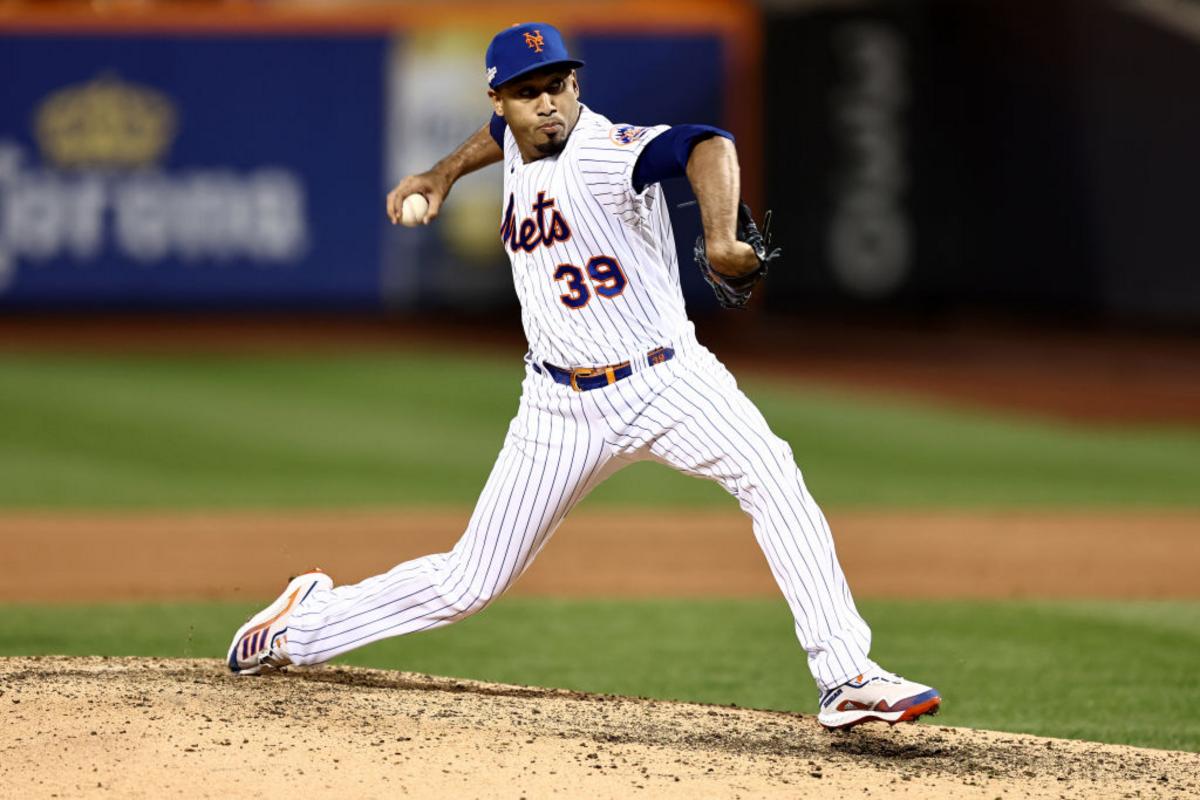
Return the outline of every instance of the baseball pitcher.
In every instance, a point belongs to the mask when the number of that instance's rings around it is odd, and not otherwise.
[[[896,723],[936,712],[942,700],[936,690],[885,671],[869,658],[871,631],[855,607],[824,516],[807,489],[788,444],[777,437],[722,364],[697,340],[681,294],[677,252],[661,180],[686,175],[698,201],[704,232],[694,247],[697,263],[724,306],[742,306],[777,255],[740,198],[739,165],[732,135],[715,127],[616,124],[582,103],[576,72],[584,63],[570,56],[557,29],[547,23],[526,23],[498,32],[486,52],[486,77],[493,115],[488,123],[429,171],[404,178],[386,199],[393,223],[426,224],[435,219],[458,177],[500,161],[503,167],[503,213],[498,225],[500,245],[508,252],[528,343],[519,407],[462,538],[449,552],[417,558],[355,585],[337,586],[319,570],[294,578],[280,597],[236,632],[227,656],[231,671],[246,675],[287,666],[317,664],[380,639],[443,626],[482,610],[519,579],[575,504],[609,476],[635,461],[651,460],[722,485],[752,519],[754,535],[794,616],[795,632],[820,692],[819,722],[832,730],[874,720]]]

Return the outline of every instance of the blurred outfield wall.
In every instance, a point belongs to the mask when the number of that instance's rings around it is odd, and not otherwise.
[[[1200,7],[1149,0],[773,0],[760,9],[749,0],[601,1],[565,4],[397,3],[318,9],[289,5],[164,6],[99,12],[17,6],[0,16],[0,309],[510,310],[515,304],[507,261],[495,238],[501,203],[495,169],[462,180],[437,225],[412,232],[385,224],[382,197],[400,176],[429,166],[488,119],[481,58],[491,33],[517,20],[542,18],[559,24],[588,65],[581,73],[584,101],[617,122],[716,123],[737,133],[747,199],[757,208],[771,207],[786,256],[760,294],[756,310],[782,315],[886,309],[920,316],[983,310],[1160,323],[1200,330],[1200,264],[1193,233],[1200,210]],[[716,306],[690,265],[699,218],[684,180],[667,183],[689,305],[700,312]]]
[[[872,2],[775,2],[766,20],[766,100],[768,200],[787,227],[797,268],[776,270],[766,297],[768,308],[789,314],[817,309],[890,308],[926,314],[965,309],[1032,310],[1052,315],[1165,323],[1200,329],[1200,251],[1195,244],[1200,188],[1200,5],[1141,0],[876,0]]]
[[[508,262],[497,240],[501,198],[496,168],[461,180],[437,225],[411,231],[386,224],[383,196],[402,175],[428,168],[490,118],[482,56],[492,34],[508,24],[551,14],[587,67],[580,74],[584,101],[615,121],[702,122],[731,128],[747,146],[747,191],[759,195],[759,22],[755,8],[739,2],[633,3],[621,1],[573,6],[463,4],[325,9],[290,7],[163,7],[107,12],[28,8],[0,18],[0,289],[0,309],[281,309],[488,308],[515,304]],[[691,242],[698,230],[698,212],[674,209],[680,241]],[[703,287],[689,273],[687,292]]]

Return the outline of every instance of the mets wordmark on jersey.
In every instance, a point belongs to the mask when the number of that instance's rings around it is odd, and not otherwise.
[[[669,342],[684,329],[687,319],[679,283],[678,262],[664,194],[657,183],[636,194],[630,180],[641,149],[668,126],[645,128],[615,124],[582,106],[579,119],[562,153],[524,164],[510,130],[505,133],[504,198],[500,236],[509,255],[532,358],[567,368],[606,365],[633,359]]]

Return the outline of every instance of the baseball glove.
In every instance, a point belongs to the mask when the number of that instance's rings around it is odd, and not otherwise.
[[[769,263],[781,254],[780,248],[770,249],[770,233],[771,211],[765,213],[762,233],[758,228],[747,203],[740,200],[736,233],[737,239],[750,245],[758,259],[758,266],[750,272],[739,276],[726,275],[714,269],[708,261],[704,234],[698,236],[694,250],[694,258],[705,280],[710,286],[721,305],[726,308],[742,308],[747,304],[755,285],[767,275]]]

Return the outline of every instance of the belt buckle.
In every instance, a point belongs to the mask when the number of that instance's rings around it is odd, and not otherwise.
[[[592,368],[575,368],[570,371],[570,386],[574,391],[579,392],[583,391],[578,384],[578,379],[591,377],[598,374],[599,370]]]
[[[570,385],[573,390],[577,392],[583,391],[578,384],[578,379],[595,377],[601,375],[606,376],[607,384],[610,385],[616,382],[615,370],[620,368],[628,364],[628,361],[618,365],[612,365],[594,368],[577,368],[570,371]]]

